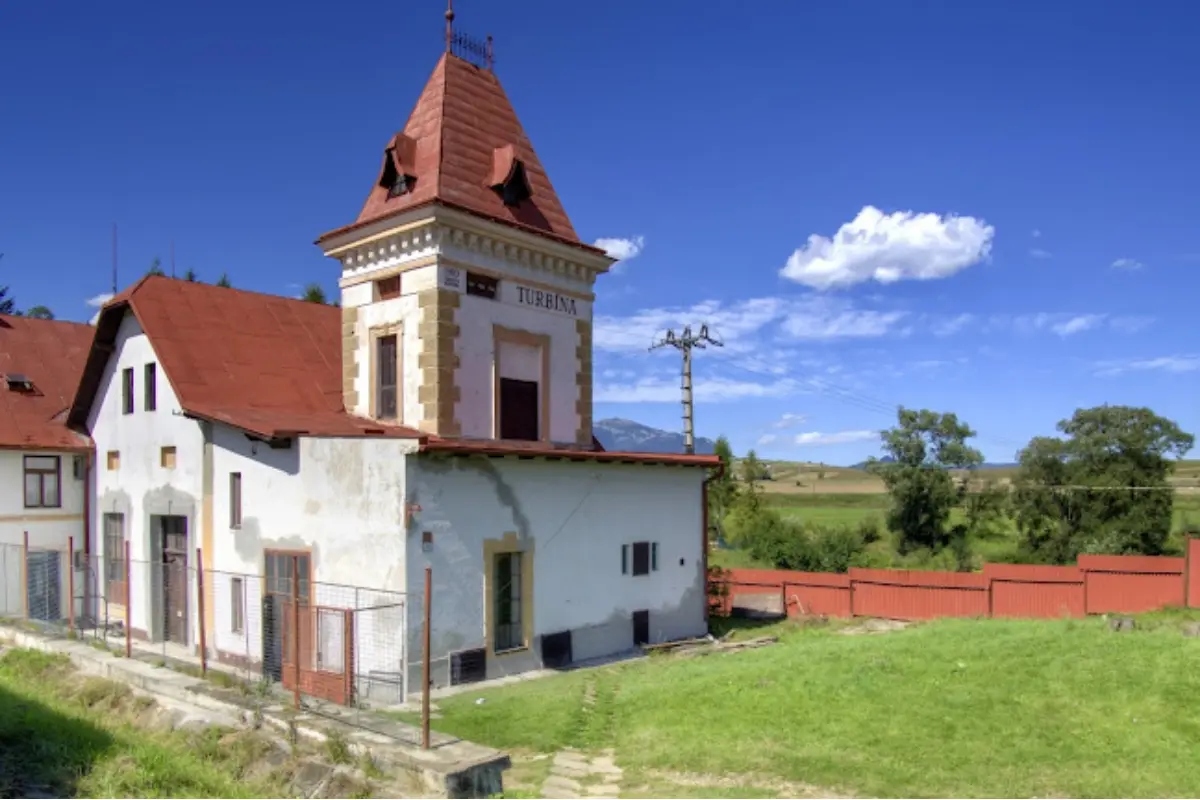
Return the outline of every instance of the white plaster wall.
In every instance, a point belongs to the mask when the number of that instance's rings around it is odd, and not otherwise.
[[[414,457],[409,477],[410,491],[421,507],[409,529],[409,585],[421,587],[425,565],[432,566],[434,581],[432,646],[438,683],[446,682],[448,652],[485,646],[483,541],[514,532],[533,543],[533,636],[569,630],[575,632],[574,657],[578,661],[632,648],[632,611],[649,609],[653,642],[705,632],[701,494],[706,471],[698,468],[429,456]],[[621,546],[638,541],[658,542],[658,570],[644,577],[621,573]],[[421,630],[420,603],[414,603],[409,628],[410,652],[415,653]],[[489,662],[489,677],[508,670],[503,656]],[[422,552],[421,531],[433,533],[432,551]],[[513,672],[533,666],[519,655],[511,660]]]
[[[31,549],[43,548],[66,551],[70,537],[74,537],[75,549],[84,549],[84,507],[85,481],[74,477],[73,461],[77,454],[57,451],[32,451],[0,450],[0,581],[3,585],[0,595],[0,613],[24,613],[21,566],[23,558],[24,533],[28,532]],[[24,455],[60,457],[61,508],[24,508]],[[60,589],[64,610],[67,591],[66,558],[64,554],[60,570],[62,585]]]
[[[213,434],[215,575],[212,580],[216,631],[208,636],[221,651],[259,661],[263,651],[262,583],[258,578],[264,574],[264,550],[311,551],[312,602],[333,608],[364,609],[355,614],[357,671],[361,676],[385,671],[398,676],[402,670],[405,616],[403,606],[406,583],[404,520],[406,456],[417,446],[409,440],[357,438],[300,438],[287,450],[274,450],[232,429],[216,425]],[[231,625],[232,604],[231,577],[243,575],[246,598],[244,631],[235,634]],[[243,523],[239,529],[230,528],[230,472],[241,472]]]
[[[200,546],[203,436],[199,423],[182,416],[178,398],[148,339],[131,313],[127,313],[119,328],[113,353],[105,369],[87,422],[96,447],[94,476],[96,491],[93,526],[93,553],[104,558],[103,516],[107,512],[123,513],[126,536],[130,542],[132,565],[130,579],[133,627],[147,631],[152,629],[152,574],[162,567],[151,563],[152,551],[147,500],[151,497],[176,497],[174,513],[189,514],[189,566],[195,568],[194,549]],[[156,371],[157,402],[155,411],[145,411],[143,401],[144,364],[152,362],[159,364]],[[123,415],[121,370],[132,366],[134,373],[134,413]],[[189,600],[189,637],[197,637],[197,600],[193,586]],[[167,470],[160,465],[160,449],[165,446],[176,447],[176,468]],[[120,453],[120,469],[107,470],[107,453],[114,450]],[[107,611],[109,615],[123,616],[123,605],[109,602]],[[95,577],[103,591],[103,572]]]
[[[552,442],[571,443],[575,441],[579,418],[576,408],[577,396],[576,319],[590,319],[591,305],[581,300],[576,300],[577,316],[569,316],[561,313],[463,294],[456,320],[460,329],[458,352],[460,363],[456,376],[461,395],[456,411],[465,437],[494,438],[494,381],[496,356],[494,342],[494,325],[550,336],[549,436]]]

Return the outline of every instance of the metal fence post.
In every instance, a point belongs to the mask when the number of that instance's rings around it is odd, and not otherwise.
[[[74,563],[74,536],[68,536],[68,562],[67,566],[68,576],[68,593],[67,618],[69,635],[73,638],[75,631],[75,612],[74,608],[75,598]]]
[[[21,583],[23,614],[24,618],[28,620],[30,615],[28,580],[29,534],[26,529],[23,533],[21,573]]]
[[[125,656],[130,659],[132,655],[132,639],[133,633],[131,611],[131,585],[132,581],[131,568],[130,543],[127,539],[124,544],[125,589],[124,593],[125,609],[125,640]]]
[[[199,627],[199,645],[202,677],[207,675],[207,669],[206,627],[205,618],[205,588],[202,552],[201,548],[197,546],[196,551],[197,575],[197,586]]]
[[[291,558],[291,588],[292,604],[291,645],[294,674],[293,699],[295,708],[300,710],[301,704],[300,679],[299,606],[298,565],[298,556],[294,555]]]
[[[430,746],[430,697],[431,667],[430,660],[431,640],[430,636],[431,618],[431,567],[426,565],[425,572],[424,595],[424,621],[422,635],[422,708],[421,717],[422,739],[422,749],[428,750]]]

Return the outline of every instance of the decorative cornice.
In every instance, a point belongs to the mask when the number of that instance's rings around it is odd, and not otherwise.
[[[591,257],[560,245],[554,242],[525,241],[496,232],[481,229],[473,224],[460,224],[460,220],[442,220],[434,218],[390,233],[377,235],[359,244],[344,246],[327,254],[341,261],[343,276],[366,272],[386,261],[388,266],[402,265],[405,261],[437,253],[453,256],[445,250],[450,247],[491,258],[527,271],[547,274],[592,285],[597,274],[607,271],[611,260]]]

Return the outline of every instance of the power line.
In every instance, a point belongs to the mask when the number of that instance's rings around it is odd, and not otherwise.
[[[692,349],[704,349],[709,345],[716,347],[724,347],[723,342],[709,335],[707,324],[701,324],[698,333],[693,334],[690,326],[685,326],[677,337],[674,331],[669,329],[664,337],[649,348],[652,351],[661,347],[670,346],[680,351],[682,355],[681,385],[683,410],[684,440],[685,453],[694,455],[694,426],[692,374]]]

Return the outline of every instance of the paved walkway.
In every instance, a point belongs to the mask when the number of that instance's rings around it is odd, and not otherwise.
[[[622,770],[615,763],[612,749],[607,749],[596,755],[591,755],[569,748],[555,753],[549,775],[542,787],[542,798],[617,798],[619,793]]]

